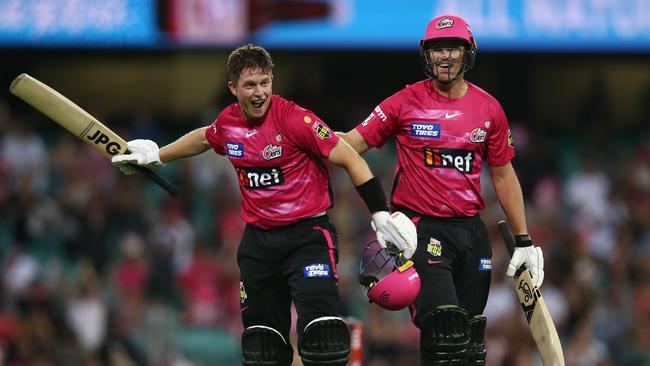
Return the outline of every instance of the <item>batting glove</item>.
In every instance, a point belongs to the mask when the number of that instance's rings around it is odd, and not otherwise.
[[[403,254],[406,259],[410,259],[413,255],[417,246],[417,234],[415,225],[407,216],[400,212],[395,212],[391,215],[386,211],[380,211],[373,214],[371,224],[372,228],[376,231],[378,243],[385,249],[389,244],[395,245]]]
[[[145,166],[158,167],[163,165],[159,156],[159,147],[154,141],[141,139],[137,139],[128,142],[127,146],[128,146],[129,153],[114,156],[111,160],[113,165],[119,168],[121,172],[127,175],[135,174],[135,169],[130,164]]]
[[[544,279],[544,261],[542,249],[533,245],[532,241],[528,235],[517,235],[515,238],[516,247],[509,263],[506,274],[512,277],[521,266],[525,264],[530,271],[534,282],[537,287],[541,287]]]

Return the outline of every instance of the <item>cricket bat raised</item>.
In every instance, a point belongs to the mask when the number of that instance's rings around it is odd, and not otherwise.
[[[563,353],[558,334],[541,293],[539,289],[533,283],[531,274],[524,264],[516,272],[514,276],[515,284],[515,290],[525,315],[526,319],[529,324],[531,334],[536,344],[544,366],[565,366]],[[510,256],[514,254],[515,242],[505,220],[498,221],[498,227],[506,245]]]
[[[98,120],[64,96],[45,84],[27,74],[23,73],[14,79],[10,87],[10,92],[29,104],[53,120],[73,134],[91,146],[100,153],[110,159],[112,156],[127,153],[127,143],[119,136]],[[180,191],[178,187],[172,184],[153,171],[143,166],[132,165],[136,170],[159,185],[171,195],[176,196]]]

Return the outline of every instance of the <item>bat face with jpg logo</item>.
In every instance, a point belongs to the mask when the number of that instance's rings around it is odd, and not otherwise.
[[[47,85],[24,73],[14,79],[10,87],[10,92],[29,104],[53,120],[73,134],[91,146],[97,151],[109,159],[116,154],[127,152],[127,143],[118,135],[77,105]],[[148,178],[152,180],[166,190],[170,195],[175,196],[179,193],[179,188],[170,183],[151,170],[145,167],[134,165],[133,167]]]
[[[527,321],[529,323],[531,334],[535,342],[543,362],[544,366],[565,366],[564,359],[561,343],[556,329],[540,290],[534,284],[530,271],[523,264],[517,271],[514,276],[515,282],[515,290]],[[513,254],[515,245],[513,236],[507,226],[506,222],[502,220],[498,224],[499,229],[510,254]]]

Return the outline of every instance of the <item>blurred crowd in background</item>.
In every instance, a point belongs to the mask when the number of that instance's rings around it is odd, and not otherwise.
[[[43,130],[47,117],[12,109],[13,102],[0,101],[0,363],[14,366],[85,365],[237,365],[240,361],[239,277],[235,257],[244,226],[240,217],[237,179],[228,161],[212,152],[165,166],[158,171],[183,189],[180,197],[174,199],[142,176],[123,176],[105,158],[57,126]],[[638,124],[644,127],[627,134],[612,134],[584,125],[580,132],[546,134],[522,121],[512,120],[511,125],[517,151],[514,163],[524,190],[530,235],[544,250],[546,275],[542,291],[561,337],[568,366],[650,365],[650,133],[647,120]],[[340,287],[343,317],[363,323],[364,366],[419,365],[419,336],[406,311],[389,312],[367,302],[357,281],[359,258],[364,245],[373,238],[368,211],[342,170],[331,168],[335,205],[330,214],[338,229]],[[481,215],[491,231],[494,252],[491,291],[486,310],[488,365],[542,365],[509,279],[505,277],[506,252],[495,223],[504,217],[486,176],[482,183],[487,206]],[[125,138],[151,138],[163,146],[189,130],[209,123],[232,98],[225,98],[222,104],[201,112],[181,128],[158,121],[155,115],[144,110],[109,124]],[[395,163],[394,146],[390,145],[364,155],[389,192]],[[353,128],[375,105],[357,105],[343,124],[330,123],[337,130]],[[319,114],[317,98],[296,100]]]

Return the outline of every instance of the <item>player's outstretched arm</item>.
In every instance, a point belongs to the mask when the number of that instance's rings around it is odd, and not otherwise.
[[[160,149],[157,144],[151,140],[139,139],[128,141],[128,153],[114,156],[111,160],[113,164],[119,168],[125,174],[130,175],[135,173],[135,170],[131,164],[152,167],[157,167],[169,162],[179,159],[196,155],[208,150],[210,146],[205,136],[205,128],[200,128],[188,133],[172,143]]]
[[[210,145],[205,135],[206,129],[209,127],[201,127],[186,134],[174,142],[160,149],[160,157],[162,162],[165,163],[180,159],[194,156],[202,153],[210,149]]]

